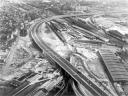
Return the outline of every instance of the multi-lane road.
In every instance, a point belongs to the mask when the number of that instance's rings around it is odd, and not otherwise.
[[[115,96],[117,95],[110,94],[105,90],[102,88],[101,88],[95,83],[86,76],[82,74],[73,66],[72,65],[71,63],[64,58],[63,58],[53,50],[44,42],[40,36],[40,34],[39,27],[44,23],[50,21],[54,19],[63,18],[68,17],[79,16],[81,15],[59,15],[61,16],[56,16],[44,19],[40,21],[38,21],[29,29],[31,30],[29,30],[32,37],[36,44],[44,51],[47,56],[51,58],[62,68],[73,78],[79,83],[81,84],[89,91],[95,96]]]

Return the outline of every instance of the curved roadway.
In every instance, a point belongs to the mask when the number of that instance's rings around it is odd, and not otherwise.
[[[31,30],[29,30],[32,37],[39,47],[45,52],[47,56],[51,58],[59,64],[59,66],[63,68],[67,73],[71,75],[71,77],[75,79],[78,82],[84,86],[89,91],[95,96],[113,96],[115,95],[106,94],[108,93],[104,91],[106,90],[100,88],[87,77],[79,72],[78,71],[75,67],[70,64],[70,62],[63,58],[55,52],[44,42],[40,36],[40,34],[38,30],[41,25],[42,24],[46,22],[50,21],[54,19],[68,17],[72,17],[72,15],[61,15],[60,16],[56,16],[44,19],[35,23],[30,29]],[[74,16],[80,16],[78,15],[73,15]]]

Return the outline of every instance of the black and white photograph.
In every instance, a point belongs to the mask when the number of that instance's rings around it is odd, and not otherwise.
[[[0,0],[0,96],[128,96],[128,0]]]

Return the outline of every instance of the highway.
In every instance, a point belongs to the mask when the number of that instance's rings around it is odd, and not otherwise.
[[[45,43],[40,36],[40,34],[38,30],[42,23],[43,24],[45,22],[51,21],[51,20],[59,18],[72,17],[72,15],[59,15],[61,16],[56,16],[44,19],[40,21],[35,23],[30,29],[29,32],[30,30],[30,34],[33,39],[40,48],[44,51],[47,56],[51,58],[56,62],[58,62],[56,63],[60,65],[59,66],[65,70],[68,74],[78,82],[81,84],[89,91],[95,96],[115,96],[111,94],[108,94],[107,91],[106,93],[104,89],[100,88],[93,82],[87,77],[79,72],[74,66],[73,67],[71,63],[70,65],[70,62],[63,58],[55,52],[46,44]],[[76,16],[78,16],[77,14]]]
[[[74,91],[77,96],[88,96],[87,94],[83,94],[79,88],[78,85],[77,87],[73,81],[71,82],[72,84],[71,83],[72,86]],[[92,95],[88,95],[90,96]]]
[[[102,85],[99,87],[101,87],[109,93],[107,94],[113,94],[115,96],[117,95],[111,90],[110,91],[108,87],[107,89],[107,85],[106,87],[103,83],[100,83],[102,82],[98,80],[97,76],[95,76],[95,74],[91,71],[90,71],[88,67],[85,67],[84,63],[80,63],[83,65],[81,65],[85,71],[89,74],[90,77],[94,77],[92,78],[95,79],[95,82],[100,85]],[[78,54],[75,54],[78,56],[82,58],[83,58],[85,57]],[[84,73],[83,72],[83,74],[84,74]],[[89,94],[89,96],[90,96],[90,95]]]

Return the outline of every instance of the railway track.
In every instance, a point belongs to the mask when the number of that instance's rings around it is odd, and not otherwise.
[[[62,81],[63,77],[58,77],[59,78],[52,79],[48,81],[45,83],[43,85],[39,86],[40,87],[34,88],[34,90],[29,93],[29,94],[27,94],[26,96],[42,96],[43,93],[43,96],[50,96],[50,94],[52,90],[54,88],[54,89],[56,88],[57,89],[57,87],[54,86],[58,85],[61,82],[61,83],[64,83],[64,81]],[[62,90],[65,87],[65,84],[62,84],[62,86],[59,87],[62,87],[62,89],[61,88],[58,88],[58,89]],[[41,94],[39,95],[39,94]],[[55,87],[55,88],[54,87]],[[54,92],[55,93],[55,92]],[[56,95],[56,94],[55,95]]]
[[[109,31],[107,32],[103,29],[101,28],[99,29],[96,25],[95,27],[95,24],[93,23],[95,23],[93,19],[93,17],[89,17],[91,18],[87,18],[86,20],[79,19],[81,20],[78,21],[82,21],[80,24],[80,22],[77,24],[78,23],[73,24],[79,26],[78,28],[79,30],[79,27],[83,28],[84,30],[91,31],[88,33],[90,33],[99,39],[105,41],[107,41],[107,43],[112,43],[113,42],[117,47],[121,47],[125,45],[126,44],[128,43],[124,40],[123,39],[123,35],[119,36],[121,35],[114,33],[110,33]],[[84,26],[89,26],[89,30],[87,27]],[[101,29],[103,31],[99,31]],[[110,41],[107,40],[111,39],[110,40]],[[106,38],[108,39],[105,39]]]
[[[75,67],[70,64],[70,62],[63,58],[55,52],[41,39],[40,34],[38,30],[42,23],[43,24],[45,22],[46,22],[50,21],[54,19],[67,17],[71,17],[73,16],[69,16],[65,15],[67,16],[61,15],[63,16],[57,16],[49,18],[47,18],[39,22],[38,22],[31,27],[30,30],[29,30],[32,37],[39,47],[45,52],[47,56],[51,58],[56,62],[60,65],[59,66],[63,68],[67,73],[71,75],[71,77],[75,79],[78,82],[84,86],[89,91],[95,96],[114,96],[114,95],[106,93],[105,90],[100,88],[93,82],[87,77],[79,72]]]

